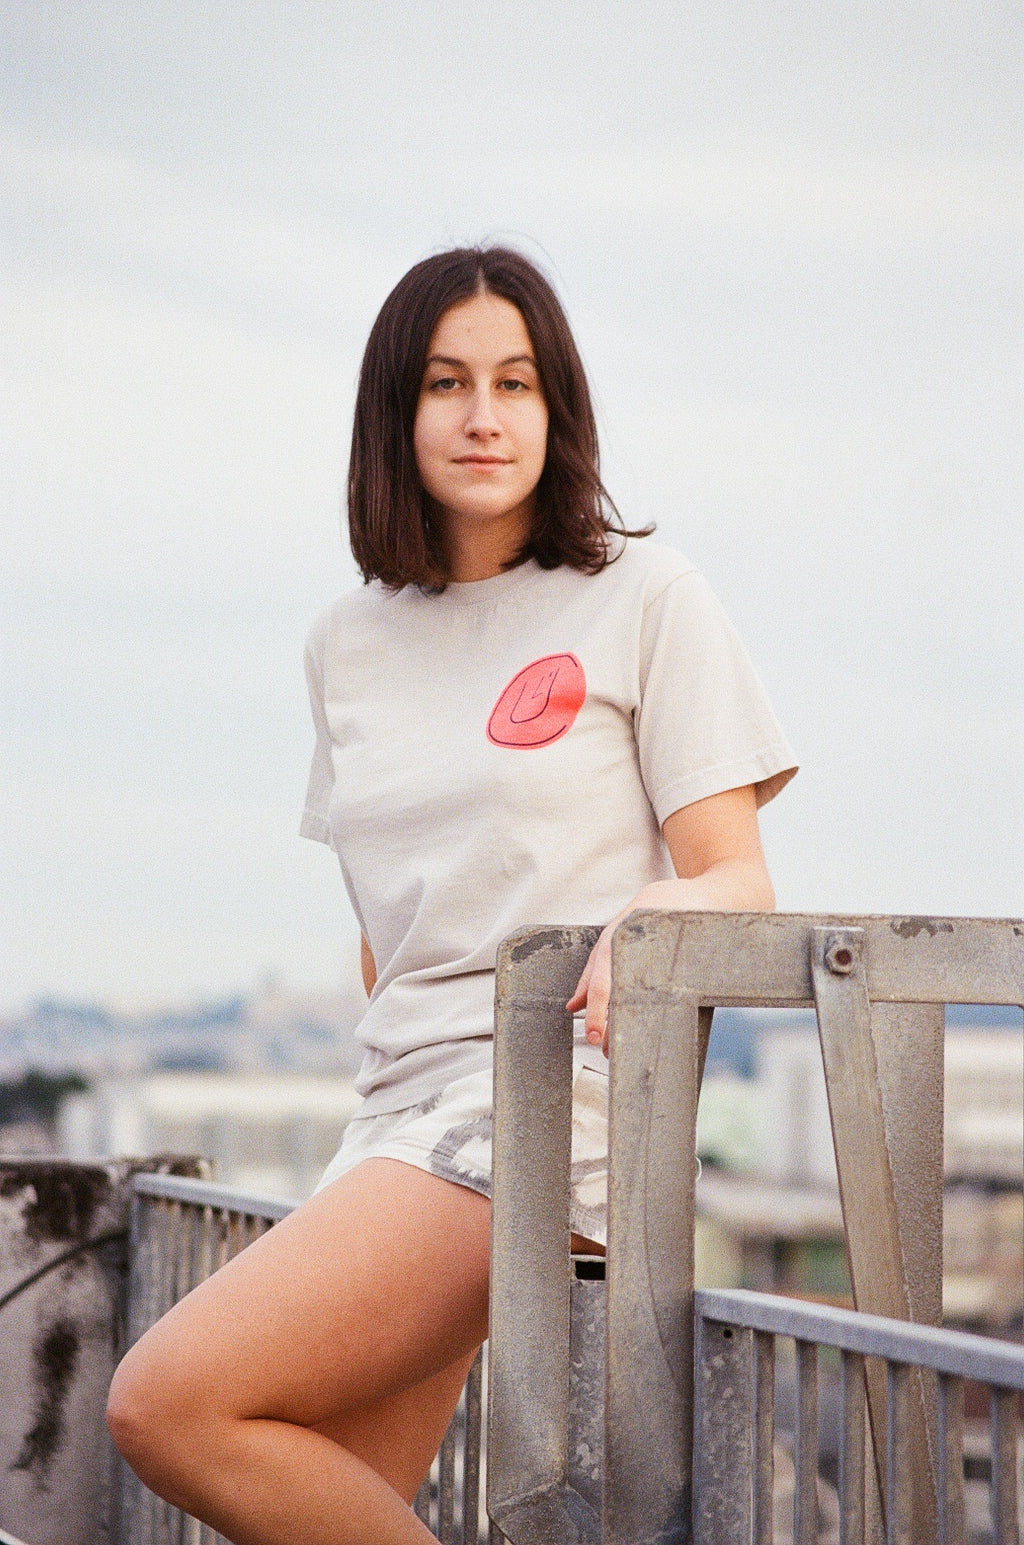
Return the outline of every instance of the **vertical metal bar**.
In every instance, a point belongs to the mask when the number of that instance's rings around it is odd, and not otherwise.
[[[911,1394],[911,1370],[906,1365],[886,1362],[887,1388],[885,1437],[886,1441],[886,1545],[912,1545],[912,1530],[914,1523],[910,1448],[908,1442]]]
[[[188,1278],[188,1287],[189,1291],[200,1283],[206,1276],[203,1245],[204,1223],[204,1209],[195,1203],[189,1205]]]
[[[865,1374],[867,1405],[867,1415],[865,1441],[865,1545],[885,1545],[884,1472],[884,1425],[880,1427],[877,1444],[875,1440],[875,1411],[879,1412],[881,1421],[885,1407],[885,1368],[876,1357],[866,1357],[865,1362]]]
[[[157,1217],[159,1221],[160,1289],[157,1307],[157,1318],[161,1317],[174,1305],[174,1286],[177,1263],[175,1258],[176,1226],[180,1203],[169,1200],[162,1200],[157,1203]]]
[[[457,1411],[448,1426],[438,1454],[438,1523],[437,1534],[441,1545],[454,1545],[454,1501],[455,1479],[455,1455],[457,1440]]]
[[[753,1470],[753,1525],[752,1534],[754,1545],[772,1545],[774,1534],[774,1409],[775,1337],[769,1333],[756,1332],[753,1339],[754,1408],[755,1412]]]
[[[200,1238],[200,1253],[197,1267],[203,1281],[213,1273],[213,1238],[214,1230],[213,1211],[211,1207],[205,1205],[202,1210],[202,1222]]]
[[[1017,1484],[1018,1394],[1011,1390],[992,1388],[991,1393],[991,1469],[992,1485],[991,1504],[994,1545],[1019,1545]]]
[[[430,1512],[431,1492],[431,1475],[429,1471],[416,1496],[414,1503],[414,1510],[418,1518],[429,1528],[431,1524]]]
[[[215,1214],[213,1269],[215,1270],[226,1264],[228,1257],[228,1236],[230,1220],[230,1213],[226,1207],[217,1207]]]
[[[494,1061],[494,1106],[488,1509],[515,1541],[529,1541],[545,1531],[553,1542],[575,1536],[577,1522],[566,1512],[569,1418],[571,1240],[569,1218],[572,1058],[572,1022],[564,1007],[595,937],[593,930],[547,929],[504,941],[498,956]],[[531,1067],[530,1079],[522,1079],[523,1066]]]
[[[231,1259],[238,1255],[245,1246],[244,1221],[243,1215],[233,1209],[229,1214],[228,1233],[228,1258]]]
[[[863,1357],[856,1353],[842,1352],[841,1360],[842,1426],[839,1463],[840,1545],[864,1545],[865,1531],[865,1374]]]
[[[813,927],[810,936],[810,967],[836,1157],[854,1300],[859,1310],[904,1320],[913,1318],[903,1236],[887,1135],[867,984],[865,934],[861,927]],[[908,1482],[913,1494],[911,1508],[922,1536],[935,1537],[935,1504],[927,1409],[919,1377],[905,1411]],[[868,1397],[877,1468],[884,1474],[884,1419],[879,1407],[881,1391],[873,1370],[868,1371]],[[918,1288],[924,1312],[926,1294],[923,1268]],[[919,1243],[932,1237],[925,1226]],[[940,1255],[931,1270],[941,1272]]]
[[[938,1438],[938,1545],[964,1545],[965,1526],[963,1456],[964,1391],[962,1379],[951,1376],[939,1376]]]
[[[466,1415],[463,1475],[462,1545],[478,1545],[479,1535],[480,1469],[480,1448],[482,1419],[482,1371],[483,1353],[481,1349],[472,1365],[465,1385],[465,1411]]]
[[[708,1320],[698,1313],[696,1327],[693,1500],[692,1523],[694,1545],[740,1545],[751,1540],[754,1464],[752,1331]],[[681,1536],[665,1534],[664,1538],[676,1540]],[[657,1536],[640,1536],[641,1540],[653,1540]]]
[[[163,1312],[167,1312],[183,1296],[184,1274],[185,1267],[183,1246],[186,1232],[186,1209],[181,1201],[174,1201],[170,1206],[167,1218],[168,1227],[166,1245],[168,1260],[168,1271],[165,1279],[167,1295]]]
[[[610,1012],[611,1039],[607,1296],[606,1436],[602,1537],[606,1545],[631,1545],[683,1537],[692,1509],[693,1401],[693,1335],[695,1135],[702,1014],[696,999],[670,983],[652,934],[665,919],[644,913],[619,925],[613,941],[613,977]],[[676,948],[680,962],[684,953],[685,918],[677,920]]]
[[[795,1471],[794,1518],[794,1545],[817,1545],[818,1523],[817,1473],[818,1465],[818,1353],[816,1343],[796,1339],[797,1401],[794,1463]]]

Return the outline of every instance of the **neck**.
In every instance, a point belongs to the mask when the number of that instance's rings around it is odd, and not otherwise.
[[[445,544],[450,576],[454,582],[472,582],[495,577],[504,571],[516,558],[529,534],[529,523],[518,519],[514,523],[502,521],[476,526],[468,530],[464,527],[450,525],[445,535]]]

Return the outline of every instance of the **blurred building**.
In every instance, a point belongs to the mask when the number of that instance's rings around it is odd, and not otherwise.
[[[92,1081],[177,1069],[247,1073],[276,1070],[345,1076],[356,1072],[361,1054],[352,1035],[366,1002],[363,990],[289,991],[270,979],[254,993],[223,1000],[156,1008],[119,1008],[41,999],[20,1015],[0,1021],[0,1080],[15,1080],[32,1068],[50,1076],[74,1070]]]
[[[698,1187],[698,1273],[703,1283],[779,1289],[841,1298],[848,1289],[833,1144],[820,1046],[811,1015],[761,1030],[755,1079],[746,1082],[732,1074],[706,1076],[698,1120],[698,1148],[708,1168]],[[962,1021],[946,1033],[944,1111],[944,1314],[948,1321],[980,1330],[1013,1331],[1024,1313],[1024,1038],[1011,1027],[970,1026]]]
[[[299,1199],[306,1197],[340,1144],[341,1135],[359,1103],[351,1078],[256,1074],[244,1075],[182,1071],[151,1074],[142,1078],[102,1080],[86,1093],[73,1095],[64,1100],[58,1116],[59,1153],[71,1158],[138,1156],[165,1153],[199,1155],[214,1160],[216,1178],[226,1184],[262,1194]]]

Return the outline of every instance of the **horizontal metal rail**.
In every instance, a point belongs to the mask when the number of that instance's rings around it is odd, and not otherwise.
[[[923,1536],[913,1499],[922,1491],[934,1499],[936,1545],[962,1545],[968,1534],[964,1476],[964,1387],[968,1381],[987,1387],[989,1456],[988,1520],[970,1528],[970,1539],[987,1539],[994,1545],[1020,1545],[1022,1522],[1018,1474],[1021,1442],[1020,1397],[1024,1389],[1024,1347],[957,1332],[742,1290],[702,1290],[695,1293],[697,1426],[695,1453],[694,1536],[696,1545],[770,1544],[774,1536],[774,1470],[777,1456],[775,1398],[776,1337],[790,1338],[795,1348],[795,1412],[792,1435],[793,1539],[797,1545],[814,1545],[823,1522],[819,1459],[819,1350],[839,1351],[841,1429],[838,1445],[838,1538],[842,1545],[860,1545],[884,1532],[885,1545],[918,1545]],[[884,1363],[884,1392],[876,1483],[867,1436],[866,1369]],[[921,1392],[930,1414],[928,1456],[917,1460],[908,1439],[910,1405]]]
[[[731,1290],[706,1289],[695,1292],[695,1313],[706,1319],[786,1336],[935,1371],[1024,1392],[1024,1346],[957,1331],[891,1320],[829,1305],[789,1299],[741,1289]]]
[[[136,1195],[181,1202],[189,1205],[262,1218],[268,1221],[280,1221],[298,1206],[298,1201],[265,1197],[205,1181],[169,1175],[151,1173],[137,1175],[133,1181]]]

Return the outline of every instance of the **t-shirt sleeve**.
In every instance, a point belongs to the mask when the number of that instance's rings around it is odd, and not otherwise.
[[[333,785],[333,763],[331,753],[331,738],[324,705],[323,627],[319,624],[311,634],[306,646],[305,667],[316,737],[304,808],[299,830],[303,837],[330,844],[329,803]]]
[[[755,785],[758,806],[773,798],[795,774],[798,766],[741,641],[704,577],[694,569],[671,580],[646,606],[641,633],[640,706],[637,718],[637,738],[642,776],[659,824],[676,810],[710,795],[750,784]]]

